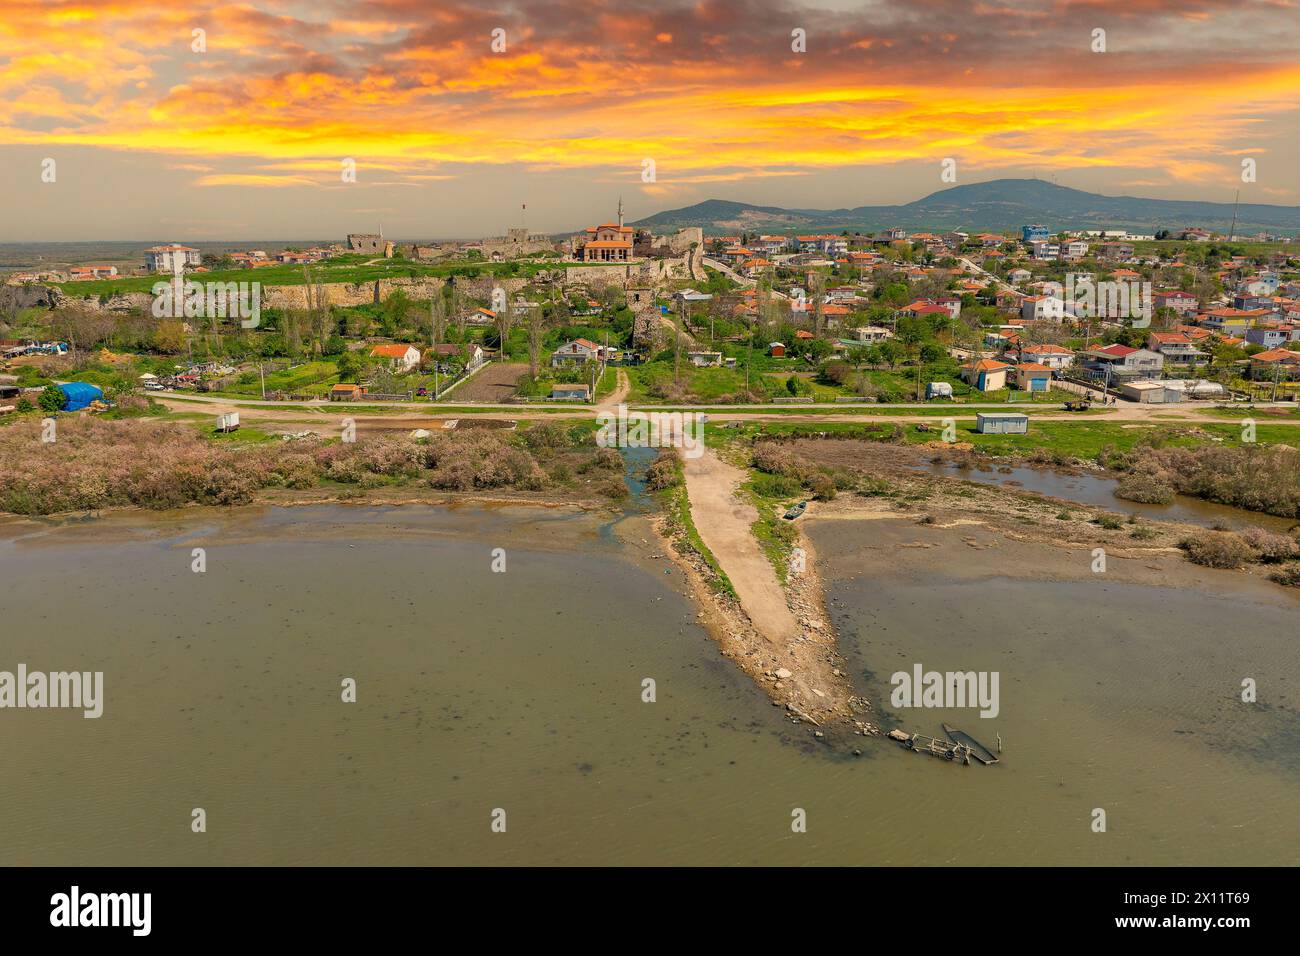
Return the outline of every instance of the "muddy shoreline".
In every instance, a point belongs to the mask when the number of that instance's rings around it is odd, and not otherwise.
[[[1184,522],[1132,518],[1109,528],[1095,522],[1114,513],[1102,507],[964,479],[919,472],[887,449],[869,465],[869,473],[881,479],[880,494],[842,493],[830,502],[813,502],[796,524],[807,561],[806,572],[784,583],[785,598],[803,631],[787,662],[777,655],[735,600],[710,586],[711,570],[691,549],[681,547],[682,534],[665,531],[665,521],[655,522],[666,551],[688,576],[701,619],[724,655],[746,672],[793,722],[810,724],[813,735],[838,749],[854,748],[854,738],[879,735],[893,724],[875,715],[868,690],[849,675],[842,638],[832,623],[829,579],[865,573],[923,575],[935,551],[983,552],[978,562],[957,562],[972,579],[1080,581],[1107,574],[1110,579],[1152,588],[1243,593],[1274,603],[1300,608],[1300,595],[1267,581],[1264,565],[1230,572],[1187,562],[1178,543],[1203,527]],[[823,567],[814,541],[819,528],[841,521],[880,522],[881,539],[889,543],[864,565]],[[843,442],[800,439],[793,443],[801,453],[832,450],[831,463],[842,464]],[[834,689],[830,698],[807,693],[813,685]],[[1096,571],[1099,554],[1104,554],[1105,571]]]

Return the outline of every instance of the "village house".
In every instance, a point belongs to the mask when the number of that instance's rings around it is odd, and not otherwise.
[[[1272,349],[1280,347],[1290,340],[1290,331],[1287,327],[1280,326],[1250,328],[1246,330],[1244,337],[1248,343],[1262,346],[1266,349]]]
[[[1184,317],[1195,314],[1198,306],[1198,300],[1194,295],[1182,291],[1156,292],[1153,297],[1153,305],[1156,310],[1163,308],[1172,310],[1180,316]]]
[[[1021,302],[1021,317],[1027,321],[1038,321],[1042,320],[1058,322],[1063,321],[1065,314],[1065,301],[1055,296],[1044,295],[1026,296]]]
[[[1068,368],[1074,361],[1075,355],[1074,351],[1064,346],[1049,344],[1021,345],[1016,352],[1019,361],[1040,364],[1054,371],[1058,371]]]
[[[149,248],[144,252],[146,270],[153,272],[165,272],[170,273],[181,270],[189,266],[199,266],[201,262],[200,250],[173,243]]]
[[[1159,373],[1164,364],[1164,358],[1160,353],[1147,349],[1136,349],[1119,343],[1086,351],[1085,368],[1097,375],[1109,374],[1113,376],[1149,376]]]
[[[332,386],[329,395],[329,401],[354,401],[362,397],[366,394],[366,389],[363,385],[339,383]]]
[[[1072,239],[1061,244],[1060,248],[1063,258],[1072,261],[1082,259],[1087,255],[1089,247],[1088,242],[1082,239]]]
[[[1059,244],[1046,240],[1039,240],[1028,243],[1032,258],[1042,261],[1055,261],[1060,259],[1061,252]]]
[[[602,357],[602,349],[598,344],[584,338],[579,338],[563,344],[552,353],[550,363],[552,368],[580,365],[593,361],[600,361]]]
[[[1016,386],[1019,390],[1032,391],[1049,391],[1052,374],[1052,370],[1042,363],[1026,362],[1015,366],[1014,370]]]
[[[443,360],[464,357],[466,373],[473,371],[483,364],[486,358],[486,353],[477,343],[470,343],[463,345],[451,343],[443,343],[428,348],[425,352],[425,358],[431,360]]]
[[[1184,333],[1176,332],[1151,332],[1148,338],[1147,348],[1163,355],[1167,363],[1181,365],[1202,363],[1208,361],[1209,356],[1194,345],[1190,337]]]
[[[1259,319],[1271,313],[1267,310],[1242,310],[1234,308],[1217,308],[1200,314],[1198,321],[1203,327],[1222,334],[1241,335]]]
[[[110,265],[93,265],[70,267],[68,276],[71,281],[80,281],[111,278],[118,276],[117,267]]]
[[[975,389],[982,391],[996,391],[1006,388],[1007,375],[1012,366],[1002,362],[990,359],[983,359],[961,365],[962,378]]]
[[[848,330],[851,338],[855,344],[872,344],[884,341],[893,336],[892,331],[887,328],[879,326],[862,326]]]
[[[405,372],[415,368],[421,361],[421,352],[413,346],[408,344],[381,344],[373,347],[369,353],[370,357],[386,362],[397,371]]]
[[[1250,370],[1252,378],[1258,380],[1286,380],[1300,378],[1300,351],[1293,351],[1279,348],[1258,353],[1250,357]]]

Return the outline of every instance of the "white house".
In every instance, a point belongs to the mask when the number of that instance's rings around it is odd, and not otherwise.
[[[1031,321],[1044,320],[1057,321],[1063,321],[1065,312],[1065,304],[1063,300],[1054,296],[1040,295],[1029,296],[1022,300],[1021,307],[1022,320]]]
[[[172,273],[187,266],[197,266],[201,264],[201,255],[198,249],[173,243],[152,247],[145,251],[145,264],[148,271]]]
[[[421,357],[420,351],[410,344],[383,344],[374,346],[370,353],[370,357],[386,361],[397,371],[409,371],[419,364]]]
[[[599,345],[584,338],[580,338],[564,344],[552,353],[550,365],[554,368],[569,365],[577,365],[599,360],[601,356],[601,349]]]

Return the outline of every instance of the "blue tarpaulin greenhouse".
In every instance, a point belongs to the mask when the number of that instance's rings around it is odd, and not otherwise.
[[[85,408],[92,402],[103,399],[103,391],[93,384],[81,382],[72,382],[58,385],[58,388],[66,395],[65,411],[74,411]]]

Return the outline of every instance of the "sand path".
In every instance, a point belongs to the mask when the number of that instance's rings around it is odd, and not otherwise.
[[[798,625],[786,602],[785,594],[773,568],[750,530],[758,515],[755,507],[735,496],[735,491],[746,476],[742,470],[728,464],[707,449],[700,457],[685,460],[685,478],[693,520],[702,539],[733,584],[740,602],[758,631],[770,642],[783,647],[798,635]]]

